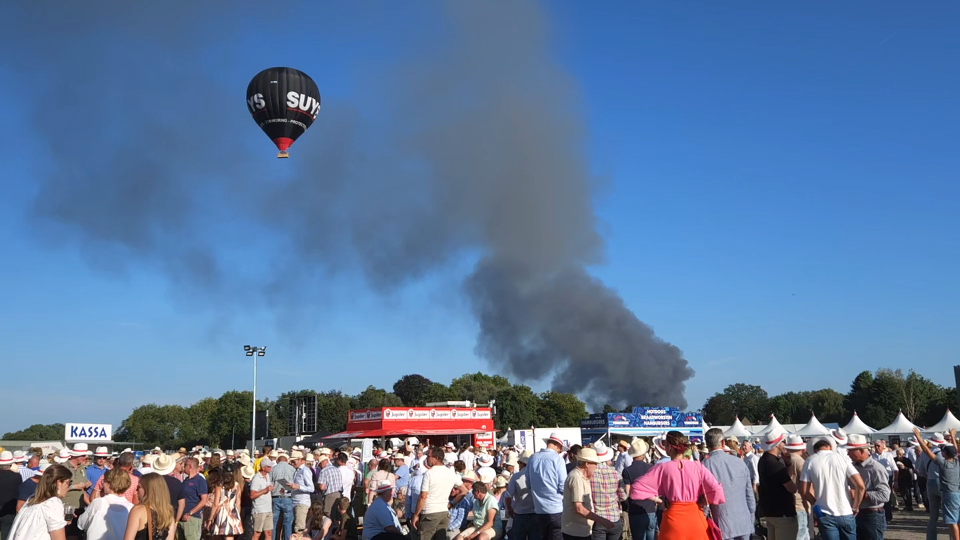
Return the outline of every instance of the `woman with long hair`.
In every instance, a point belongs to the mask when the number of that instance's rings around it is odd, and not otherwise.
[[[27,500],[25,504],[17,514],[9,533],[10,540],[65,540],[65,528],[68,522],[65,518],[64,507],[61,499],[65,496],[70,487],[72,473],[65,467],[61,465],[51,465],[43,474],[36,488],[34,495]]]
[[[135,505],[130,511],[123,540],[173,540],[177,529],[174,523],[173,509],[170,504],[170,496],[166,483],[161,476],[155,473],[147,473],[141,479],[138,486],[139,504]]]
[[[396,475],[391,472],[391,460],[384,458],[379,461],[378,469],[371,477],[368,483],[367,494],[367,505],[369,506],[377,497],[376,488],[382,481],[389,481],[396,485]]]
[[[239,470],[231,464],[228,463],[222,466],[218,485],[214,486],[213,501],[211,508],[211,518],[212,522],[211,533],[214,537],[230,540],[235,536],[244,533],[240,513],[240,492],[242,488],[242,476],[238,482],[237,478]]]
[[[214,513],[213,510],[213,502],[217,488],[221,484],[222,469],[219,467],[208,470],[205,474],[208,492],[205,506],[202,510],[203,517],[202,526],[202,530],[205,535],[211,533]]]
[[[630,492],[630,498],[637,501],[650,500],[659,503],[662,496],[668,505],[660,526],[659,540],[708,540],[706,517],[700,507],[709,504],[721,504],[725,502],[723,490],[713,475],[698,461],[684,459],[684,455],[690,448],[690,444],[686,436],[677,431],[669,431],[663,442],[669,461],[657,464],[644,475],[633,482]]]

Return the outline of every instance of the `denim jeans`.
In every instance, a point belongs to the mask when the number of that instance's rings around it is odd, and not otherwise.
[[[841,516],[832,516],[824,514],[819,520],[819,529],[822,540],[856,540],[857,537],[856,522],[853,515]]]
[[[592,540],[619,540],[622,533],[623,522],[619,520],[613,523],[613,527],[607,528],[595,522],[592,529]]]
[[[631,532],[631,536],[632,540],[655,540],[655,536],[657,527],[657,517],[656,513],[642,513],[638,514],[631,514],[629,517],[629,524]]]
[[[885,512],[861,511],[856,517],[856,536],[858,540],[883,540],[886,528]]]
[[[538,521],[541,538],[543,540],[562,540],[563,536],[561,531],[562,521],[562,513],[556,514],[537,514]]]
[[[797,519],[798,531],[797,540],[813,540],[810,527],[810,515],[806,512],[801,510],[797,510]]]
[[[293,503],[291,498],[282,498],[278,497],[272,499],[273,513],[273,536],[274,540],[289,540],[293,525]],[[281,511],[283,514],[283,527],[282,536],[276,534],[278,530],[277,526]]]
[[[926,540],[937,540],[937,523],[939,520],[941,505],[941,496],[938,481],[932,481],[928,479],[927,484],[927,498],[930,503],[926,506],[929,510],[929,518],[926,530]]]
[[[537,515],[535,514],[514,514],[513,522],[513,526],[509,534],[511,540],[539,540],[540,536]]]

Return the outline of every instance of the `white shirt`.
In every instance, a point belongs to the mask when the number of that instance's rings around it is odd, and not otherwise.
[[[352,500],[352,488],[356,479],[356,471],[352,468],[346,465],[338,467],[338,468],[342,475],[343,479],[343,496]]]
[[[428,469],[424,476],[421,491],[428,493],[423,510],[423,514],[448,513],[448,502],[453,488],[462,485],[461,477],[451,469],[441,465],[437,465]]]
[[[444,461],[452,464],[459,459],[458,455],[454,452],[446,452],[445,454]]]
[[[888,476],[892,475],[898,471],[895,460],[895,455],[890,449],[886,449],[880,454],[874,452],[871,457],[879,463],[886,469]]]
[[[854,514],[848,494],[848,478],[859,474],[851,462],[845,461],[841,455],[831,450],[821,450],[807,460],[804,465],[800,477],[800,481],[811,483],[813,488],[817,504],[824,514],[832,516],[848,516]]]
[[[86,540],[122,540],[126,527],[129,511],[134,505],[124,497],[112,493],[95,499],[78,518],[78,527],[86,532]]]
[[[758,484],[759,482],[758,464],[759,458],[755,453],[751,451],[743,457],[743,461],[748,465],[751,477],[752,484]]]
[[[39,504],[25,504],[16,516],[10,531],[9,540],[50,540],[50,532],[66,527],[64,516],[64,507],[61,499],[53,497]]]
[[[474,470],[475,460],[475,454],[467,450],[460,454],[459,459],[464,462],[466,471],[470,471]]]

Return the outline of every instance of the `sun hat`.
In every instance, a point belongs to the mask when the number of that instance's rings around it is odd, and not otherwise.
[[[529,459],[533,454],[534,453],[530,450],[524,450],[520,455],[517,460],[522,463],[527,463]]]
[[[477,476],[474,471],[469,471],[465,473],[464,473],[461,478],[462,481],[473,482],[477,481]]]
[[[851,434],[848,439],[845,447],[849,450],[869,449],[870,445],[865,436],[857,434]]]
[[[328,456],[332,455],[332,450],[328,447],[322,447],[324,448],[320,448],[320,453],[321,455]]]
[[[617,447],[621,447],[622,446],[626,451],[631,445],[632,444],[625,439],[619,439],[617,443]]]
[[[248,464],[244,466],[240,469],[242,477],[247,480],[252,479],[255,474],[255,470],[254,470],[253,466]]]
[[[649,450],[649,446],[643,439],[639,438],[630,443],[630,447],[627,451],[628,456],[633,458],[645,456]]]
[[[843,447],[848,445],[848,436],[842,428],[839,428],[831,431],[831,435],[834,439],[838,447]]]
[[[60,464],[64,463],[70,460],[71,454],[70,450],[67,448],[62,448],[59,452],[57,456],[54,457],[55,462]]]
[[[226,457],[235,456],[235,454],[234,450],[230,449],[229,448],[226,452]]]
[[[578,453],[576,457],[577,462],[583,462],[597,464],[602,461],[599,457],[596,450],[588,447],[589,448],[582,448]]]
[[[908,442],[911,447],[915,447],[920,445],[919,444],[916,437],[915,436],[911,436],[910,438],[909,436]]]
[[[784,441],[784,434],[777,432],[771,432],[766,435],[761,443],[761,449],[766,452],[774,448],[780,444]]]
[[[665,432],[657,436],[655,436],[652,440],[654,448],[656,449],[661,456],[667,456],[666,447],[665,449],[664,442],[666,434]],[[736,439],[734,436],[734,442]]]
[[[789,435],[787,438],[785,447],[789,450],[800,451],[804,450],[806,448],[806,444],[803,441],[802,437],[798,435]]]
[[[506,487],[508,483],[508,481],[506,477],[502,476],[497,476],[493,484],[493,487],[498,488]]]
[[[237,462],[241,464],[242,466],[246,466],[251,464],[251,460],[248,454],[241,454],[239,458],[237,458]]]
[[[940,446],[945,444],[946,442],[945,438],[943,434],[939,432],[935,432],[931,438],[931,442],[936,445]]]
[[[307,463],[313,463],[317,462],[313,454],[306,454],[304,458]]]
[[[612,460],[614,452],[613,448],[607,447],[602,441],[598,441],[593,444],[593,448],[597,457],[600,462],[606,462]]]
[[[15,461],[13,453],[7,450],[0,452],[0,466],[5,466],[13,464]]]
[[[176,461],[172,456],[165,454],[161,454],[156,456],[152,463],[153,472],[163,476],[170,474],[174,469],[176,465]]]
[[[73,448],[70,452],[70,456],[73,457],[88,456],[92,454],[89,450],[87,443],[76,443]]]
[[[298,450],[294,450],[290,452],[289,457],[291,459],[303,459],[304,456],[302,452]]]
[[[158,456],[154,454],[145,454],[141,459],[141,463],[143,464],[152,466],[152,465],[156,460]]]
[[[488,467],[492,465],[494,461],[493,457],[489,455],[485,454],[478,457],[477,460],[481,466]]]
[[[110,453],[107,447],[103,446],[99,446],[94,453],[95,458],[96,457],[109,457]]]
[[[456,448],[453,442],[447,442],[445,446],[447,448],[455,449]]]
[[[374,491],[377,493],[381,493],[392,490],[394,486],[393,482],[386,480],[381,480],[378,484]]]
[[[274,459],[278,458],[280,454],[278,450],[275,449],[271,451],[268,456],[270,459]]]
[[[51,465],[52,464],[47,461],[42,461],[39,466],[40,471],[40,475],[41,474],[48,469]]]
[[[541,439],[546,443],[553,443],[559,445],[562,449],[566,449],[566,446],[559,432],[552,432],[549,437]]]

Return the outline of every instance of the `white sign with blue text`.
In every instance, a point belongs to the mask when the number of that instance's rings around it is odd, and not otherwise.
[[[112,424],[106,424],[66,423],[65,426],[65,433],[64,440],[70,442],[85,442],[110,441],[112,436]]]

